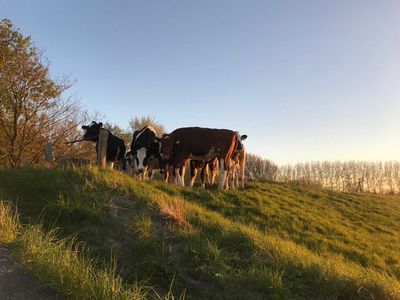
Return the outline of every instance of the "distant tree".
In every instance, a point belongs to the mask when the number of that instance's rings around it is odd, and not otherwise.
[[[278,169],[278,166],[270,160],[263,159],[262,157],[249,153],[248,153],[246,157],[246,178],[254,180],[260,180],[275,181]]]
[[[143,127],[148,126],[152,126],[156,132],[157,136],[162,136],[166,131],[164,125],[163,125],[150,116],[146,116],[144,117],[135,117],[131,119],[129,123],[131,128],[133,131],[142,129]]]
[[[41,52],[34,46],[29,36],[25,37],[15,28],[10,20],[5,19],[0,22],[0,147],[0,155],[1,163],[9,167],[21,167],[23,160],[27,160],[31,164],[39,163],[43,155],[43,150],[47,141],[56,140],[59,144],[65,137],[69,128],[76,128],[75,118],[79,108],[75,102],[61,97],[63,92],[72,85],[67,79],[55,80],[50,77],[48,63],[43,57]]]

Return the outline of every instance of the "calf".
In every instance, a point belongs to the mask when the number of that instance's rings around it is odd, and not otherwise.
[[[225,129],[217,129],[194,127],[188,127],[186,128],[180,128],[175,130],[169,134],[164,135],[161,140],[161,156],[164,161],[168,161],[175,169],[174,175],[175,183],[184,185],[184,178],[185,164],[188,159],[193,160],[209,161],[216,158],[220,161],[220,178],[219,187],[222,189],[226,187],[225,182],[231,161],[231,156],[237,147],[239,140],[237,133],[233,131]],[[178,169],[182,169],[181,175]]]
[[[113,163],[118,161],[119,169],[124,169],[124,157],[126,149],[124,141],[120,138],[119,138],[114,135],[108,130],[107,131],[109,132],[107,141],[106,158],[106,162],[111,162],[111,168],[113,168]],[[97,123],[94,121],[89,125],[85,125],[81,127],[85,132],[82,140],[89,141],[96,143],[95,149],[97,154],[99,149],[98,148],[100,129],[102,129],[102,123]]]

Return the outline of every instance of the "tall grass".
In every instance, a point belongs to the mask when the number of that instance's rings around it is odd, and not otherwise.
[[[0,226],[2,234],[0,238],[1,242],[9,244],[12,250],[25,265],[41,280],[53,288],[59,293],[69,299],[144,299],[148,291],[142,286],[137,285],[125,286],[116,271],[115,264],[110,267],[96,268],[97,261],[91,258],[89,252],[75,238],[57,239],[57,230],[51,230],[45,233],[41,225],[30,225],[22,226],[19,224],[17,215],[13,212],[10,204],[2,201],[0,203]]]
[[[21,228],[18,215],[14,210],[13,212],[11,203],[1,201],[0,204],[0,241],[4,243],[9,243],[15,240],[20,229]]]

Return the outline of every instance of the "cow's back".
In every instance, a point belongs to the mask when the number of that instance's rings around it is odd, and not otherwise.
[[[186,157],[191,154],[197,156],[205,155],[211,151],[214,151],[216,155],[225,154],[235,145],[232,145],[237,134],[234,131],[226,129],[219,129],[195,127],[178,128],[169,134],[174,140],[173,152]]]

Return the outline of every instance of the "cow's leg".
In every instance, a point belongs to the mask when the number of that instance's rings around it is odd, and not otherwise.
[[[211,170],[211,174],[210,185],[214,185],[216,176],[217,174],[217,167],[213,167]]]
[[[190,187],[193,187],[197,173],[197,170],[195,162],[192,160],[190,160]]]
[[[210,184],[213,185],[214,185],[216,176],[217,176],[218,170],[218,161],[217,159],[213,161],[210,167],[211,173],[211,180]]]
[[[236,168],[236,163],[234,162],[232,162],[231,167],[232,171],[231,176],[231,188],[233,189],[237,186],[236,182],[238,178],[236,177],[238,176]]]
[[[167,164],[167,169],[166,169],[168,174],[166,175],[166,179],[167,183],[172,183],[173,185],[175,178],[174,165]]]
[[[206,164],[203,169],[204,169],[204,172],[205,179],[204,180],[202,180],[204,185],[205,185],[205,180],[206,179],[208,185],[210,184],[209,166],[210,165]]]
[[[227,176],[227,170],[225,168],[225,161],[222,157],[222,159],[220,159],[220,172],[219,177],[220,175],[219,182],[219,189],[224,189],[225,185],[225,181]]]
[[[178,185],[181,184],[180,170],[179,166],[177,169],[175,166],[174,171],[174,183]]]
[[[184,178],[185,168],[186,167],[182,166],[178,168],[175,168],[175,174],[174,179],[175,184],[184,186]]]
[[[215,181],[215,178],[217,174],[216,170],[212,170],[211,173],[210,185],[214,185]]]
[[[239,181],[240,169],[240,165],[235,165],[235,185],[238,189],[239,187]]]
[[[205,188],[205,176],[206,178],[206,175],[208,180],[207,164],[203,166],[201,170],[201,174],[200,174],[201,176],[202,188]],[[209,184],[209,181],[208,182]]]
[[[245,172],[245,164],[243,164],[245,163],[241,164],[240,168],[241,180],[241,188],[244,189]]]
[[[185,179],[184,181],[185,177],[185,161],[182,165],[181,170],[181,180],[180,184],[183,186],[185,186]]]
[[[195,179],[197,175],[197,169],[194,165],[192,168],[191,166],[190,173],[190,187],[193,187],[195,180]]]
[[[231,162],[231,159],[227,159],[226,161],[225,159],[225,166],[224,166],[227,173],[225,177],[224,188],[228,190],[229,188],[229,180],[231,176],[232,178],[232,174],[230,174],[231,169],[233,165]]]
[[[170,176],[170,170],[169,165],[167,165],[165,166],[164,175],[164,180],[167,184]]]
[[[112,171],[114,167],[114,162],[110,162],[110,165],[109,166]]]

